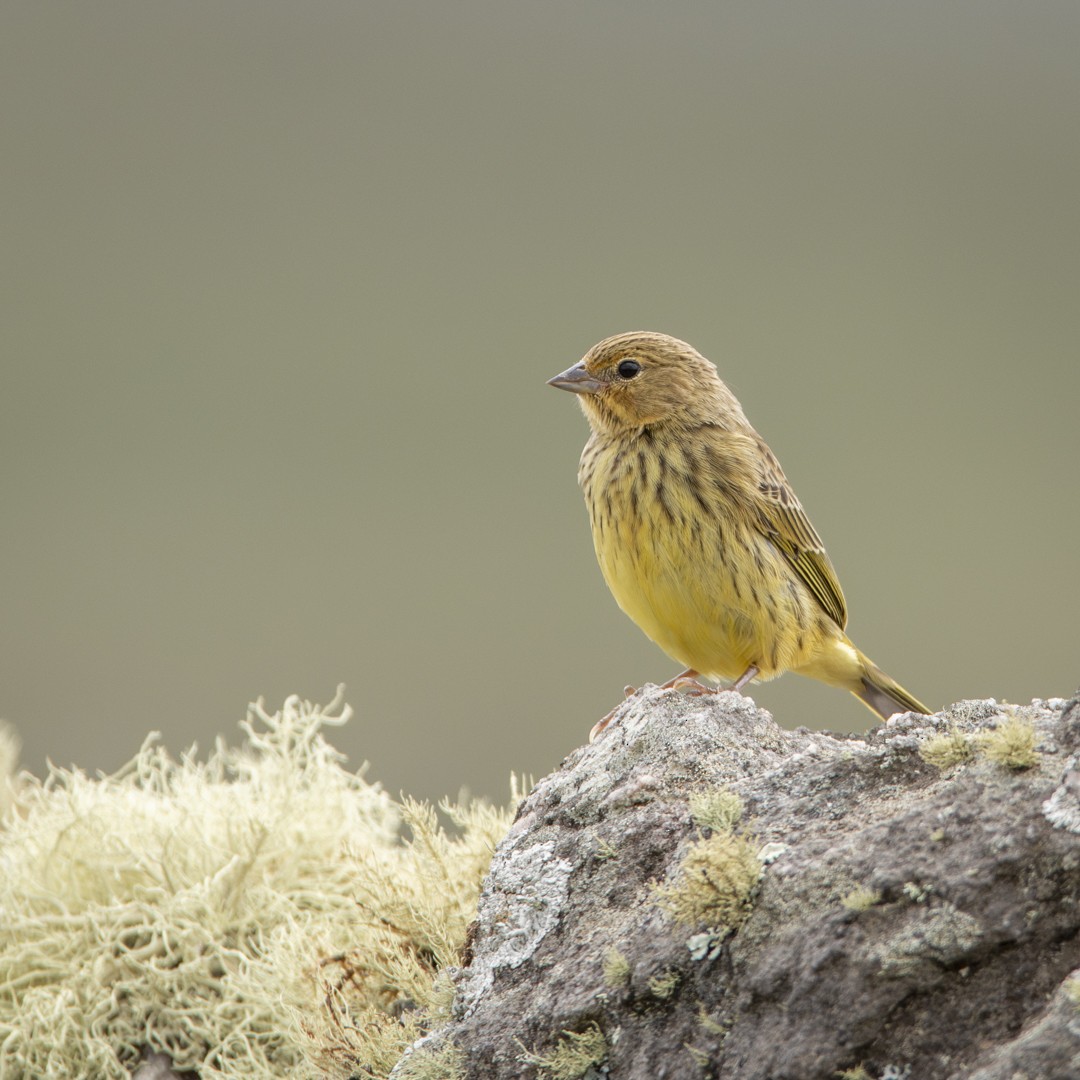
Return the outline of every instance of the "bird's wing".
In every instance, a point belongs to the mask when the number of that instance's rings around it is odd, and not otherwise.
[[[762,471],[759,481],[760,501],[760,529],[775,544],[827,613],[842,630],[847,622],[846,603],[834,569],[819,536],[804,511],[771,450],[759,439],[761,453]]]

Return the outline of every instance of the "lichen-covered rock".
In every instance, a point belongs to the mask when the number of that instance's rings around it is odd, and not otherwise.
[[[1047,1080],[1080,1076],[1080,967],[1080,701],[1038,701],[1023,707],[966,701],[937,716],[899,716],[861,737],[784,730],[748,699],[729,692],[693,699],[649,686],[627,701],[598,741],[575,752],[531,793],[493,860],[458,986],[454,1021],[428,1042],[457,1045],[464,1077],[490,1079],[539,1076],[570,1080],[557,1053],[571,1035],[600,1032],[605,1057],[587,1073],[622,1080],[710,1077],[756,1080],[824,1080],[844,1076]],[[749,896],[708,907],[673,908],[668,898],[708,877],[722,891],[730,868],[709,869],[710,851],[722,859],[738,840],[753,844],[760,866],[748,880]],[[919,754],[929,739],[947,734],[961,752],[935,756]],[[731,843],[706,843],[728,828],[725,809],[741,802],[741,818],[730,826]],[[698,926],[675,920],[670,911],[705,911]],[[709,797],[724,788],[739,797],[726,803]]]

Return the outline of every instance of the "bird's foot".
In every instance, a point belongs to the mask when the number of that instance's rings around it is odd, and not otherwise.
[[[698,680],[699,673],[694,669],[689,668],[662,685],[660,689],[672,689],[685,693],[689,696],[701,696],[718,693],[724,690],[741,691],[759,672],[759,667],[752,665],[729,687],[709,687]],[[593,742],[606,728],[614,718],[620,706],[616,706],[592,727],[589,736],[589,743]],[[623,688],[626,699],[632,696],[638,691],[632,686],[628,685]]]
[[[589,738],[590,743],[594,741],[613,719],[619,707],[617,706],[596,723],[590,731]],[[624,695],[627,699],[633,696],[638,691],[633,685],[626,685],[623,689]]]
[[[712,687],[704,685],[698,678],[698,672],[692,669],[688,669],[665,684],[663,688],[668,688],[686,692],[690,696],[700,696],[727,691],[741,692],[759,673],[759,668],[755,665],[749,665],[742,675],[729,686],[719,687]]]
[[[610,723],[620,707],[616,706],[593,726],[589,734],[589,743],[594,742]]]
[[[700,696],[717,692],[715,688],[706,685],[699,681],[699,673],[694,669],[688,668],[661,686],[660,689],[673,689],[677,691],[684,691],[690,696]]]
[[[670,689],[680,690],[685,686],[693,686],[698,688],[703,691],[709,690],[704,685],[697,681],[699,673],[695,669],[688,668],[660,686],[659,689],[663,690]]]
[[[678,677],[672,681],[670,688],[694,697],[717,693],[721,688],[707,686],[694,677]]]

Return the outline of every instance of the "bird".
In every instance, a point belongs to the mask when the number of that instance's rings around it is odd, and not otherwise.
[[[604,579],[621,609],[666,653],[686,669],[663,685],[696,694],[717,692],[701,678],[737,690],[791,671],[849,691],[884,720],[899,712],[930,713],[924,705],[865,656],[846,635],[847,605],[831,560],[771,449],[748,421],[741,406],[712,363],[686,342],[658,332],[635,331],[604,338],[579,361],[547,382],[576,395],[592,431],[580,458],[578,480],[588,509],[595,551]],[[594,727],[591,739],[600,733],[618,710],[613,710]]]

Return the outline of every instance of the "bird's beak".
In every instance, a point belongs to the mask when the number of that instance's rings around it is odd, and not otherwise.
[[[548,385],[579,394],[594,394],[602,389],[603,384],[589,373],[586,369],[583,362],[579,362],[560,374],[548,380]]]

